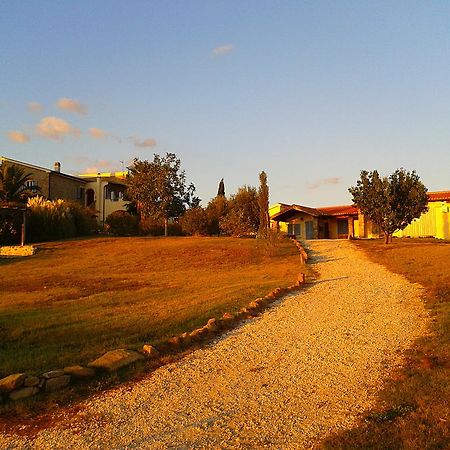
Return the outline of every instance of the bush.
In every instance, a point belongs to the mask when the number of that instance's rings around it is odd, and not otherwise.
[[[134,235],[138,234],[139,228],[139,220],[138,216],[132,215],[125,211],[118,210],[112,213],[107,217],[105,223],[107,231],[114,234],[123,236],[130,235]]]
[[[183,232],[189,235],[208,235],[208,220],[207,215],[205,211],[202,207],[196,207],[187,210],[181,219],[181,227]]]
[[[139,225],[139,234],[143,235],[158,236],[164,236],[164,225],[163,221],[159,221],[149,218],[141,218]],[[183,235],[183,233],[181,225],[177,223],[168,223],[168,236],[179,236]]]
[[[22,211],[15,209],[0,208],[0,245],[15,245],[20,243],[21,237]],[[2,205],[0,203],[0,206],[8,207],[9,205],[6,204]]]
[[[42,197],[33,197],[28,200],[27,227],[27,242],[36,242],[68,238],[90,234],[96,229],[95,217],[91,210],[83,207],[77,203],[61,200],[46,200]]]

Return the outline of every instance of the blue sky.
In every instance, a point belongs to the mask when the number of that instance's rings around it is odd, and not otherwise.
[[[242,184],[258,185],[258,172],[267,171],[272,201],[319,206],[351,202],[346,188],[355,183],[361,169],[390,173],[399,167],[417,171],[429,190],[450,190],[450,2],[270,1],[39,1],[1,1],[0,8],[0,155],[48,167],[61,160],[63,172],[115,171],[134,158],[151,159],[154,153],[175,152],[181,159],[189,181],[193,181],[204,204],[216,194],[218,182],[223,176],[227,194],[233,193]]]

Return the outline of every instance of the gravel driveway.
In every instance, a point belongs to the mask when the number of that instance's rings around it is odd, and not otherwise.
[[[411,346],[413,340],[426,332],[427,315],[420,299],[421,288],[371,262],[349,241],[311,241],[312,263],[321,276],[299,293],[288,296],[271,309],[220,339],[208,348],[196,351],[178,362],[162,367],[138,383],[125,385],[85,402],[77,417],[67,418],[68,427],[59,422],[56,427],[41,431],[33,438],[0,435],[0,449],[106,449],[275,448],[308,448],[332,431],[352,426],[358,415],[372,404],[377,391],[390,370],[401,362],[402,351]]]

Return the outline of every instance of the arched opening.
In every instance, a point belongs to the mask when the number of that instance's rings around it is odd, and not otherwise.
[[[95,207],[95,194],[94,190],[90,188],[91,189],[87,189],[86,194],[86,206],[89,207]]]

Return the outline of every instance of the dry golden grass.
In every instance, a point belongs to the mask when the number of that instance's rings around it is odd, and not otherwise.
[[[270,244],[253,239],[211,238],[159,238],[133,237],[129,238],[103,238],[76,240],[44,244],[35,256],[19,260],[0,260],[0,377],[16,372],[23,371],[34,373],[78,363],[85,364],[105,351],[122,346],[137,347],[146,342],[156,344],[169,336],[201,326],[208,318],[238,309],[253,299],[266,294],[275,287],[292,285],[301,269],[298,251],[290,241],[280,241]]]
[[[358,428],[331,437],[323,443],[323,447],[329,449],[446,449],[450,447],[450,412],[449,408],[450,388],[450,242],[419,239],[395,239],[392,245],[386,245],[379,241],[356,241],[355,245],[364,250],[371,259],[382,264],[393,272],[404,275],[409,281],[419,283],[425,287],[424,300],[432,318],[432,335],[419,340],[408,355],[406,367],[395,373],[382,390],[376,410],[370,412]]]

